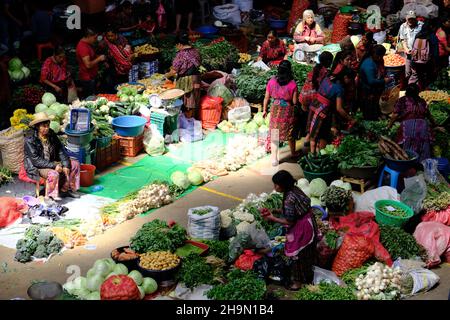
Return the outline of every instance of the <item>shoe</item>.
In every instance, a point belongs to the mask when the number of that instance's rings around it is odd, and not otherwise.
[[[55,202],[58,202],[63,200],[62,198],[58,196],[59,197],[53,197],[49,196],[51,197],[47,197],[44,199],[49,199]]]
[[[80,196],[77,192],[69,191],[65,193],[65,196],[77,199],[81,197]]]

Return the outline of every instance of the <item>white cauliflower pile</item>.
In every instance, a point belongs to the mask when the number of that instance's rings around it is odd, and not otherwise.
[[[226,210],[225,210],[220,213],[221,221],[221,228],[225,228],[224,229],[228,228],[232,225],[233,221],[231,215],[232,215],[232,211],[228,209]]]

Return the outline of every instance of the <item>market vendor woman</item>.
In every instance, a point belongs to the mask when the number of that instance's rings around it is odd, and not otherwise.
[[[198,107],[200,98],[200,73],[199,69],[201,65],[201,58],[197,49],[192,47],[189,42],[189,35],[185,33],[178,38],[177,53],[175,58],[173,61],[171,71],[165,75],[167,78],[175,76],[177,77],[176,84],[176,88],[183,90],[185,92],[184,99],[184,106],[188,109],[194,109]]]
[[[281,61],[285,60],[287,53],[286,45],[282,40],[278,38],[277,32],[275,30],[271,30],[267,36],[267,40],[262,44],[259,56],[257,59],[258,61],[262,60],[265,63],[269,65],[280,65]]]
[[[63,196],[68,196],[74,198],[80,198],[76,192],[79,188],[80,180],[80,167],[78,162],[70,159],[66,154],[59,139],[50,127],[50,120],[45,113],[36,113],[34,120],[29,124],[32,129],[25,139],[24,150],[24,167],[28,178],[38,181],[42,178],[46,179],[45,197],[58,201],[62,199],[59,196],[61,191]]]
[[[265,220],[281,224],[287,227],[285,249],[285,255],[292,260],[290,277],[291,281],[290,290],[298,290],[302,284],[311,284],[314,276],[313,267],[316,257],[316,239],[318,233],[316,223],[311,210],[310,199],[295,185],[296,181],[290,173],[283,169],[275,174],[272,178],[275,190],[283,194],[283,206],[281,212],[281,217],[278,218],[271,213],[265,216]]]

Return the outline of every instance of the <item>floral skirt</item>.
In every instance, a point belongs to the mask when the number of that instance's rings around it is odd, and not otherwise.
[[[321,103],[316,100],[311,104],[308,116],[307,127],[309,131],[310,136],[310,140],[315,141],[322,139],[328,140],[330,137],[331,123],[332,121],[331,116],[329,113],[329,107]]]
[[[266,151],[270,152],[271,133],[275,130],[278,130],[279,142],[288,141],[293,139],[294,127],[295,121],[294,106],[291,104],[279,99],[273,99],[270,108],[270,120],[269,129],[270,129],[266,145]]]
[[[68,176],[63,173],[58,173],[57,171],[50,169],[39,169],[39,173],[41,177],[46,179],[45,196],[54,198],[59,196],[59,191],[66,192],[70,190],[73,191],[77,191],[80,186],[80,166],[79,162],[75,160],[71,160],[71,167],[70,172]]]

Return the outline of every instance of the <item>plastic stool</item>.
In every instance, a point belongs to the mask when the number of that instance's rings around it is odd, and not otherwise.
[[[37,56],[39,61],[42,61],[42,50],[45,49],[54,49],[54,45],[50,42],[46,42],[48,43],[44,43],[38,44],[36,46],[37,52]]]
[[[198,0],[201,10],[201,15],[202,25],[204,25],[206,20],[204,19],[210,16],[210,5],[208,0]]]
[[[383,180],[385,172],[390,174],[390,185],[391,187],[396,189],[397,187],[398,181],[400,174],[400,172],[393,170],[386,165],[385,165],[382,172],[381,172],[379,180],[378,187],[381,187],[383,183]]]

